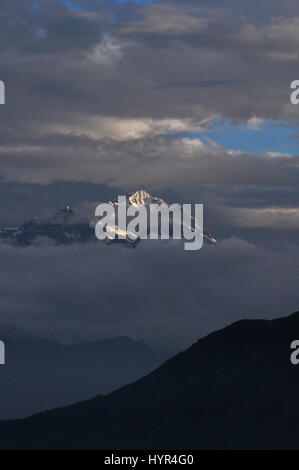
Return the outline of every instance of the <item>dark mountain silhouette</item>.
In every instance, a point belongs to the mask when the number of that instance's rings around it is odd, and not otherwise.
[[[166,356],[152,350],[142,341],[135,341],[126,337],[119,337],[92,342],[70,345],[64,345],[50,340],[26,338],[8,338],[4,339],[6,352],[6,364],[0,367],[0,419],[23,417],[47,409],[68,405],[82,400],[91,398],[100,393],[108,393],[139,378],[154,369],[164,361]]]
[[[289,317],[269,321],[263,320],[246,320],[237,322],[200,340],[187,350],[170,359],[149,375],[106,396],[99,396],[91,400],[61,409],[43,413],[22,420],[0,423],[0,445],[2,449],[197,449],[298,449],[299,415],[298,401],[299,391],[299,368],[290,364],[290,342],[299,337],[299,311]]]

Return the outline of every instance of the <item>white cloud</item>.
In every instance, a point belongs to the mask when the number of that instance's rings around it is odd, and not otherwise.
[[[197,121],[193,119],[179,119],[174,118],[156,119],[144,117],[145,118],[121,118],[106,116],[76,116],[72,115],[72,120],[68,123],[52,123],[47,127],[47,131],[61,133],[83,134],[95,139],[106,138],[112,138],[118,140],[129,140],[168,134],[172,133],[191,132],[202,133],[206,127],[208,120]]]
[[[252,130],[258,131],[260,128],[260,126],[266,121],[262,118],[261,118],[254,116],[248,120],[248,128]]]
[[[297,208],[274,207],[260,208],[243,208],[226,208],[226,216],[232,223],[242,227],[268,227],[282,229],[282,230],[289,229],[299,229],[299,209]]]
[[[146,5],[138,10],[139,18],[135,20],[130,20],[120,27],[121,33],[129,34],[141,32],[144,33],[156,33],[174,35],[198,33],[204,30],[208,23],[208,19],[199,17],[198,14],[198,10],[193,10],[193,14],[189,13],[183,9],[175,6],[159,4],[154,4],[150,5]]]

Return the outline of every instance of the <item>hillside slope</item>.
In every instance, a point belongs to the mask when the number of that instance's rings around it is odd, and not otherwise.
[[[299,337],[299,312],[288,317],[269,321],[261,320],[239,321],[200,340],[187,350],[170,359],[149,375],[106,396],[99,396],[92,400],[41,414],[23,420],[0,423],[0,445],[2,449],[169,449],[245,449],[298,448],[299,414],[297,403],[299,392],[299,368],[290,364],[290,342]]]

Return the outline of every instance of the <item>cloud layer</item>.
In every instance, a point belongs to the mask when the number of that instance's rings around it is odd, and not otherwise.
[[[63,247],[32,247],[21,249],[0,246],[1,260],[7,269],[1,271],[0,279],[1,331],[17,329],[18,333],[49,337],[66,341],[123,335],[144,339],[158,347],[170,350],[185,346],[208,332],[241,318],[272,317],[290,313],[298,307],[298,247],[275,252],[254,246],[243,240],[232,238],[222,240],[217,247],[206,245],[199,252],[185,253],[182,241],[145,241],[134,250],[117,246],[107,246],[99,242],[93,244]]]

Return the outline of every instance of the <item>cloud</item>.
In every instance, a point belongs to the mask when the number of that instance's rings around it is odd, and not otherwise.
[[[156,3],[148,5],[120,5],[85,1],[85,9],[72,9],[57,1],[24,1],[21,8],[16,0],[4,1],[0,18],[1,36],[0,60],[2,65],[1,74],[7,85],[7,105],[1,116],[2,122],[17,129],[23,129],[34,137],[37,133],[59,128],[85,131],[97,123],[100,133],[102,124],[107,118],[128,122],[138,119],[159,122],[176,120],[186,123],[196,122],[218,116],[237,122],[247,122],[251,119],[289,119],[298,121],[298,108],[289,105],[289,82],[297,75],[297,44],[298,16],[293,15],[289,0],[283,8],[276,5],[264,11],[260,4],[255,8],[243,6],[243,15],[239,12],[237,2],[212,2],[209,7],[204,3],[200,9],[191,2]],[[111,131],[104,126],[102,133]],[[286,62],[282,68],[280,60]]]
[[[274,227],[283,230],[292,228],[295,229],[299,229],[299,209],[292,207],[288,208],[284,207],[273,207],[269,208],[226,208],[226,217],[234,224],[243,227]]]
[[[119,246],[107,246],[100,243],[62,247],[32,247],[21,249],[0,245],[2,263],[7,267],[0,272],[1,298],[1,323],[4,329],[15,329],[27,334],[44,336],[66,341],[121,335],[144,339],[158,347],[169,349],[185,346],[208,332],[241,318],[272,317],[290,313],[298,307],[298,248],[290,247],[277,251],[263,249],[236,238],[222,240],[217,247],[206,246],[197,252],[184,252],[181,241],[144,241],[135,251]]]
[[[256,130],[256,131],[260,129],[260,127],[264,122],[264,120],[260,118],[256,117],[253,117],[248,120],[248,128],[252,130]]]
[[[207,19],[198,17],[198,16],[190,13],[179,7],[163,4],[156,3],[151,5],[144,5],[143,7],[136,9],[138,18],[134,20],[130,20],[123,22],[119,29],[121,33],[125,34],[144,33],[153,33],[171,35],[191,34],[201,32],[206,28],[208,21]]]
[[[232,79],[227,78],[229,79],[218,79],[191,81],[171,82],[159,85],[154,88],[157,89],[161,89],[182,88],[186,88],[190,87],[195,88],[206,88],[223,86],[224,85],[229,87],[240,83],[240,80],[236,78],[230,78]]]
[[[205,120],[201,121],[197,121],[190,119],[170,119],[134,118],[123,119],[107,116],[89,116],[86,118],[84,117],[78,118],[76,122],[61,124],[63,123],[53,123],[50,130],[54,133],[73,134],[78,135],[82,134],[92,138],[97,139],[106,137],[122,141],[133,139],[137,139],[148,136],[150,137],[168,134],[178,134],[186,132],[190,132],[201,133],[205,128],[207,123]]]
[[[297,184],[298,174],[298,156],[294,156],[277,153],[253,154],[223,148],[210,139],[189,138],[167,135],[139,138],[133,138],[136,133],[146,133],[151,129],[155,133],[155,122],[136,122],[136,127],[131,128],[124,123],[123,132],[132,133],[129,139],[123,140],[107,138],[97,139],[73,135],[45,136],[22,145],[21,141],[10,139],[0,151],[0,156],[2,175],[5,180],[31,183],[48,184],[55,181],[86,181],[131,189],[146,187],[157,189],[181,187],[198,184],[207,185],[263,185],[267,186],[276,184],[291,187]],[[163,123],[169,129],[184,129],[180,122],[171,121]]]

